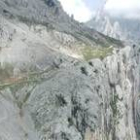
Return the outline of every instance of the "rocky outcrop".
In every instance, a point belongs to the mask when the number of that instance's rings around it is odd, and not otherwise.
[[[23,0],[2,0],[0,3],[0,86],[0,140],[75,140],[134,140],[139,139],[140,128],[139,123],[139,98],[140,50],[135,44],[132,48],[128,46],[124,47],[121,42],[105,36],[78,23],[72,20],[64,13],[57,12],[61,9],[55,0],[47,0],[43,1],[33,0],[29,1]],[[64,18],[62,21],[55,15],[58,13]],[[88,56],[88,60],[83,57],[86,52]],[[50,24],[43,25],[45,20]],[[17,13],[19,6],[22,9]],[[43,13],[47,13],[47,19],[45,16]],[[103,51],[109,51],[109,53],[103,53]],[[21,17],[25,19],[23,23]],[[70,26],[73,27],[69,32]],[[34,23],[29,22],[34,20]],[[41,18],[43,21],[39,22]],[[36,13],[34,17],[34,12]]]
[[[0,100],[1,107],[0,122],[0,135],[1,139],[12,140],[28,139],[29,140],[42,140],[46,139],[55,140],[90,140],[95,139],[99,140],[104,139],[129,140],[136,140],[137,134],[139,134],[139,74],[140,70],[139,61],[139,50],[135,48],[126,47],[122,49],[115,49],[113,54],[101,61],[100,59],[95,59],[88,62],[76,62],[71,64],[65,62],[59,65],[59,68],[51,68],[50,70],[30,75],[27,79],[19,79],[18,82],[13,80],[9,85],[1,85]]]

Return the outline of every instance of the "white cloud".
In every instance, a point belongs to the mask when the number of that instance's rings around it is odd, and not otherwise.
[[[112,15],[119,15],[119,16],[121,15],[127,17],[136,18],[140,17],[140,0],[108,0],[105,6],[105,10],[107,11]]]
[[[92,16],[92,13],[89,9],[85,4],[83,1],[84,0],[58,0],[60,1],[62,5],[64,10],[70,15],[74,15],[74,19],[75,19],[81,22],[85,22],[89,20]]]

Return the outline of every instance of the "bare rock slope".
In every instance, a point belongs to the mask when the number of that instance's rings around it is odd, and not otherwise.
[[[128,46],[124,47],[120,41],[108,37],[88,28],[68,17],[63,11],[60,4],[54,0],[1,0],[0,3],[0,140],[96,140],[135,140],[139,139],[140,128],[139,123],[139,97],[140,51],[137,46],[130,47]]]

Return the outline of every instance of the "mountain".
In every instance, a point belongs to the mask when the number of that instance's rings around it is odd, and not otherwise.
[[[65,13],[62,8],[60,3],[56,0],[1,0],[0,3],[0,140],[96,140],[113,140],[138,140],[140,135],[139,104],[140,50],[137,45],[129,46],[118,40],[114,39],[87,27],[83,24],[79,23]]]
[[[100,32],[111,37],[121,40],[131,43],[138,43],[139,45],[140,41],[139,42],[140,38],[140,20],[138,19],[128,18],[122,17],[112,16],[106,12],[105,11],[101,11],[103,12],[100,12],[92,19],[85,24],[91,28],[95,29]]]
[[[32,25],[33,24],[39,24],[47,26],[50,28],[55,29],[61,32],[67,33],[72,35],[76,38],[85,42],[91,45],[91,44],[95,44],[95,46],[97,42],[99,44],[102,43],[108,45],[109,42],[106,41],[106,37],[103,35],[98,33],[94,30],[90,30],[83,25],[75,21],[66,14],[63,10],[59,2],[55,0],[41,0],[40,2],[37,0],[25,1],[27,0],[11,0],[13,1],[8,0],[4,1],[2,0],[0,4],[1,8],[0,7],[2,15],[4,15],[10,18],[14,18],[15,17],[21,21]],[[99,39],[100,41],[100,42],[98,41]]]

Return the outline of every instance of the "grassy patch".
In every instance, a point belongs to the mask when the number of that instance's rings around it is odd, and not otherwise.
[[[20,79],[16,81],[12,82],[11,81],[7,83],[0,84],[0,90],[2,90],[6,88],[10,88],[12,92],[13,91],[16,92],[17,91],[23,87],[24,87],[24,85],[28,83],[33,83],[38,82],[41,80],[39,79],[25,78],[21,79]]]
[[[3,67],[1,65],[0,68],[0,81],[2,81],[4,79],[8,78],[13,74],[13,70],[14,68],[11,64],[7,63],[5,63]]]
[[[54,71],[57,69],[50,67],[45,70],[38,72],[31,72],[21,76],[21,77],[12,78],[8,77],[10,78],[6,80],[6,83],[5,81],[0,83],[0,90],[2,90],[6,88],[9,88],[14,92],[18,91],[20,89],[26,84],[38,83],[42,82],[45,78],[44,78],[41,76],[45,73],[47,73],[53,70]]]
[[[18,77],[16,78],[11,78],[7,79],[7,81],[6,82],[2,82],[0,85],[0,90],[2,90],[6,88],[10,88],[12,92],[16,92],[17,91],[23,87],[25,86],[23,85],[34,83],[42,81],[41,80],[41,76],[40,78],[41,74],[39,73],[35,73],[37,74],[29,74],[23,77],[19,78]]]
[[[104,59],[106,57],[111,54],[112,54],[113,48],[111,47],[97,48],[95,48],[87,46],[83,48],[82,47],[81,52],[83,56],[86,61],[96,58]]]

